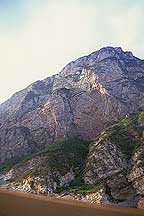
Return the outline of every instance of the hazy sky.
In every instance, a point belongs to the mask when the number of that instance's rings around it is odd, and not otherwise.
[[[45,78],[52,74],[57,73],[70,61],[82,56],[90,53],[104,46],[120,46],[125,50],[130,50],[137,56],[144,59],[144,0],[0,0],[0,103],[5,100],[15,92],[25,87],[34,81]]]

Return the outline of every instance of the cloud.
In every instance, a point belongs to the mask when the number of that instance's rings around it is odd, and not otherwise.
[[[9,11],[9,18],[14,16],[18,19],[13,19],[13,22],[7,22],[0,16],[0,45],[0,73],[1,77],[0,82],[0,101],[2,101],[9,97],[11,94],[23,88],[35,80],[42,79],[54,73],[59,72],[64,65],[70,61],[107,45],[121,46],[126,50],[132,50],[136,56],[143,57],[144,55],[143,35],[144,2],[139,0],[136,1],[122,0],[117,1],[113,0],[105,1],[107,0],[72,0],[74,1],[66,0],[57,1],[59,0],[19,0],[15,6],[11,7],[12,12]]]

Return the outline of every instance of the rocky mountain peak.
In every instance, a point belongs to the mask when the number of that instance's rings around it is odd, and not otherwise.
[[[110,47],[105,47],[99,50],[98,53],[97,60],[99,61],[103,60],[107,58],[111,58],[124,59],[124,58],[129,59],[133,59],[134,57],[132,53],[133,52],[124,52],[121,47],[112,47],[108,46]]]
[[[61,72],[46,79],[34,83],[17,93],[4,103],[0,105],[0,122],[1,126],[0,131],[0,146],[2,149],[2,154],[0,154],[0,163],[3,163],[9,159],[14,159],[35,151],[53,143],[57,140],[73,136],[79,136],[85,139],[91,139],[96,137],[104,127],[111,125],[115,121],[124,116],[128,113],[140,110],[144,110],[144,86],[143,82],[144,78],[144,64],[140,59],[136,58],[129,52],[124,52],[120,47],[105,47],[95,52],[94,52],[87,56],[82,57],[66,65],[61,71]],[[28,141],[23,131],[23,130],[18,130],[18,128],[25,128],[26,131],[29,131],[29,138]],[[20,131],[20,133],[15,132]]]
[[[132,52],[128,51],[123,51],[121,47],[113,47],[109,46],[107,47],[101,48],[101,49],[90,54],[86,56],[78,58],[76,61],[73,61],[69,63],[61,70],[60,74],[66,76],[74,74],[77,75],[81,73],[83,69],[92,69],[98,67],[98,65],[102,64],[102,66],[106,65],[106,61],[115,62],[113,61],[118,61],[117,64],[121,64],[120,68],[125,69],[127,68],[125,67],[132,67],[136,65],[139,65],[144,68],[144,62],[133,55]]]

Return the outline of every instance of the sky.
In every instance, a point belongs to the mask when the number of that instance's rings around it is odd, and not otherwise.
[[[0,0],[0,104],[7,99],[13,94],[35,81],[43,79],[53,74],[57,73],[69,62],[99,49],[105,46],[120,46],[125,50],[132,51],[134,55],[144,60],[144,4],[144,0]]]

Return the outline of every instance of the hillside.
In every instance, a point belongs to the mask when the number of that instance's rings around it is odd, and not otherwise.
[[[59,197],[81,200],[96,203],[119,205],[144,208],[144,198],[143,200],[144,192],[144,112],[135,114],[131,114],[124,119],[121,120],[116,124],[103,131],[96,140],[88,143],[88,142],[78,139],[68,140],[55,144],[32,155],[14,166],[9,172],[5,173],[5,187],[28,192]]]
[[[121,48],[105,47],[87,56],[82,57],[66,65],[58,74],[41,81],[37,81],[26,88],[15,94],[7,101],[0,105],[0,176],[2,187],[11,188],[23,191],[47,195],[58,196],[66,198],[86,200],[91,202],[120,205],[135,207],[143,207],[144,188],[143,151],[144,103],[144,61],[137,58],[130,52],[124,52]]]

